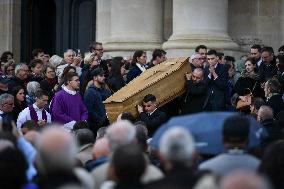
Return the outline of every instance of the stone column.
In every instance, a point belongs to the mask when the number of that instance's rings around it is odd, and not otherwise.
[[[14,56],[14,58],[18,63],[20,60],[20,53],[21,29],[21,0],[1,0],[0,3],[0,53],[2,54],[3,52],[8,50],[13,52]]]
[[[281,35],[282,39],[282,46],[284,43],[284,0],[282,0],[281,3],[280,9],[281,19],[280,18],[281,22],[281,29],[282,37]]]
[[[194,50],[196,46],[201,44],[205,45],[210,48],[233,51],[238,49],[238,45],[232,41],[228,34],[227,30],[228,4],[228,0],[201,0],[173,0],[173,33],[171,37],[163,44],[163,48],[168,51],[168,56],[189,56]]]
[[[105,49],[113,55],[126,54],[131,51],[132,52],[139,49],[142,50],[152,50],[156,48],[161,48],[162,41],[163,37],[163,0],[112,0],[111,7],[111,22],[110,41],[105,45]]]
[[[97,0],[96,3],[96,41],[100,42],[105,43],[109,40],[110,35],[110,31],[111,9],[111,0]]]

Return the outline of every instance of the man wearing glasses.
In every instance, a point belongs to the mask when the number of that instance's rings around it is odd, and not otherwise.
[[[73,128],[74,124],[78,121],[84,121],[88,119],[88,111],[85,105],[79,92],[78,92],[80,84],[80,82],[78,74],[73,72],[67,73],[67,74],[65,78],[64,85],[60,91],[56,93],[51,103],[50,107],[52,119],[53,122],[61,124],[64,124],[64,128],[70,132]]]
[[[105,74],[105,78],[106,77],[108,76],[108,72],[107,61],[102,59],[104,51],[104,49],[102,43],[98,42],[95,42],[91,44],[89,48],[90,53],[95,53],[97,57],[97,61],[99,66],[100,67],[104,70]]]
[[[12,113],[14,105],[14,99],[13,95],[6,93],[1,95],[0,96],[0,121],[2,124],[3,131],[4,130],[10,130],[11,132],[12,128],[11,123],[13,118]]]
[[[204,68],[203,61],[204,63],[203,59],[204,60],[201,54],[197,53],[196,53],[190,57],[191,61],[190,65],[191,67],[192,72],[193,72],[195,68],[201,68],[203,69]]]

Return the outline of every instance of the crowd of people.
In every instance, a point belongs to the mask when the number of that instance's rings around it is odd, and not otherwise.
[[[283,136],[284,118],[284,45],[275,53],[272,47],[251,46],[250,51],[237,60],[233,57],[202,45],[197,46],[188,63],[191,71],[184,76],[186,83],[186,93],[160,108],[154,94],[148,94],[141,99],[141,105],[137,106],[138,118],[127,112],[120,112],[116,122],[110,124],[103,101],[147,70],[167,60],[165,51],[161,49],[154,49],[151,60],[147,63],[147,52],[140,50],[135,51],[132,57],[115,57],[103,60],[103,44],[95,41],[84,55],[71,49],[67,49],[62,57],[58,55],[48,56],[43,49],[34,49],[30,63],[15,63],[12,52],[6,51],[1,55],[0,92],[0,168],[0,188],[25,188],[29,189],[40,188],[102,188],[106,189],[135,188],[212,188],[231,189],[238,188],[249,189],[253,188],[276,189],[284,188],[283,176],[284,148]],[[158,150],[151,145],[151,139],[157,130],[173,116],[194,114],[205,111],[209,112],[222,111],[237,112],[225,120],[222,131],[222,141],[226,150],[220,154],[203,154],[198,152],[194,136],[182,127],[174,126],[164,132],[160,140]],[[248,147],[251,121],[252,116],[260,125],[260,144],[252,149]]]

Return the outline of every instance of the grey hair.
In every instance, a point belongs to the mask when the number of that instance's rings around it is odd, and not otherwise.
[[[67,49],[64,53],[64,58],[66,58],[67,53],[71,51],[74,55],[76,54],[74,50],[72,49]]]
[[[46,172],[60,170],[69,170],[73,168],[75,164],[75,157],[77,150],[77,146],[73,136],[65,130],[59,126],[53,126],[44,130],[41,135],[36,142],[36,144],[38,151],[38,158],[39,168],[42,172]]]
[[[3,106],[6,102],[6,101],[10,99],[14,100],[14,96],[10,94],[6,93],[5,93],[1,95],[0,96],[0,106]]]
[[[26,63],[20,63],[16,65],[15,68],[15,74],[16,76],[19,72],[19,71],[23,69],[23,67],[26,67],[24,66],[28,67]]]
[[[28,94],[30,94],[35,95],[38,90],[39,90],[40,86],[40,84],[39,83],[35,81],[32,81],[28,83],[27,86],[27,90]]]
[[[160,148],[160,152],[164,157],[166,160],[172,163],[175,163],[190,164],[195,148],[194,140],[191,134],[185,129],[181,127],[173,127],[166,131],[162,136],[160,140],[159,146]]]
[[[261,119],[261,121],[263,121],[267,119],[273,119],[273,110],[270,106],[264,105],[263,105],[259,108],[258,112],[259,116]]]
[[[92,131],[88,129],[79,129],[75,131],[74,134],[76,140],[78,145],[82,146],[83,145],[93,143],[95,142],[94,135]]]
[[[106,137],[109,141],[110,151],[114,152],[113,151],[118,148],[117,147],[128,144],[134,141],[134,140],[136,136],[136,130],[133,124],[126,120],[120,120],[110,125],[106,132]]]

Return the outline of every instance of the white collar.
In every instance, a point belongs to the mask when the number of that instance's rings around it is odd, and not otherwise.
[[[62,85],[62,89],[67,92],[67,93],[72,95],[76,95],[77,92],[75,91],[70,90],[64,85]]]
[[[156,108],[150,113],[148,114],[151,115],[158,109]]]
[[[37,111],[43,111],[43,108],[40,109],[39,106],[38,108],[35,102],[33,105],[34,110]]]
[[[140,64],[138,63],[136,63],[136,65],[142,72],[146,71],[146,68]]]
[[[235,155],[240,155],[245,153],[244,149],[232,148],[234,149],[228,149],[227,152],[228,154]]]

